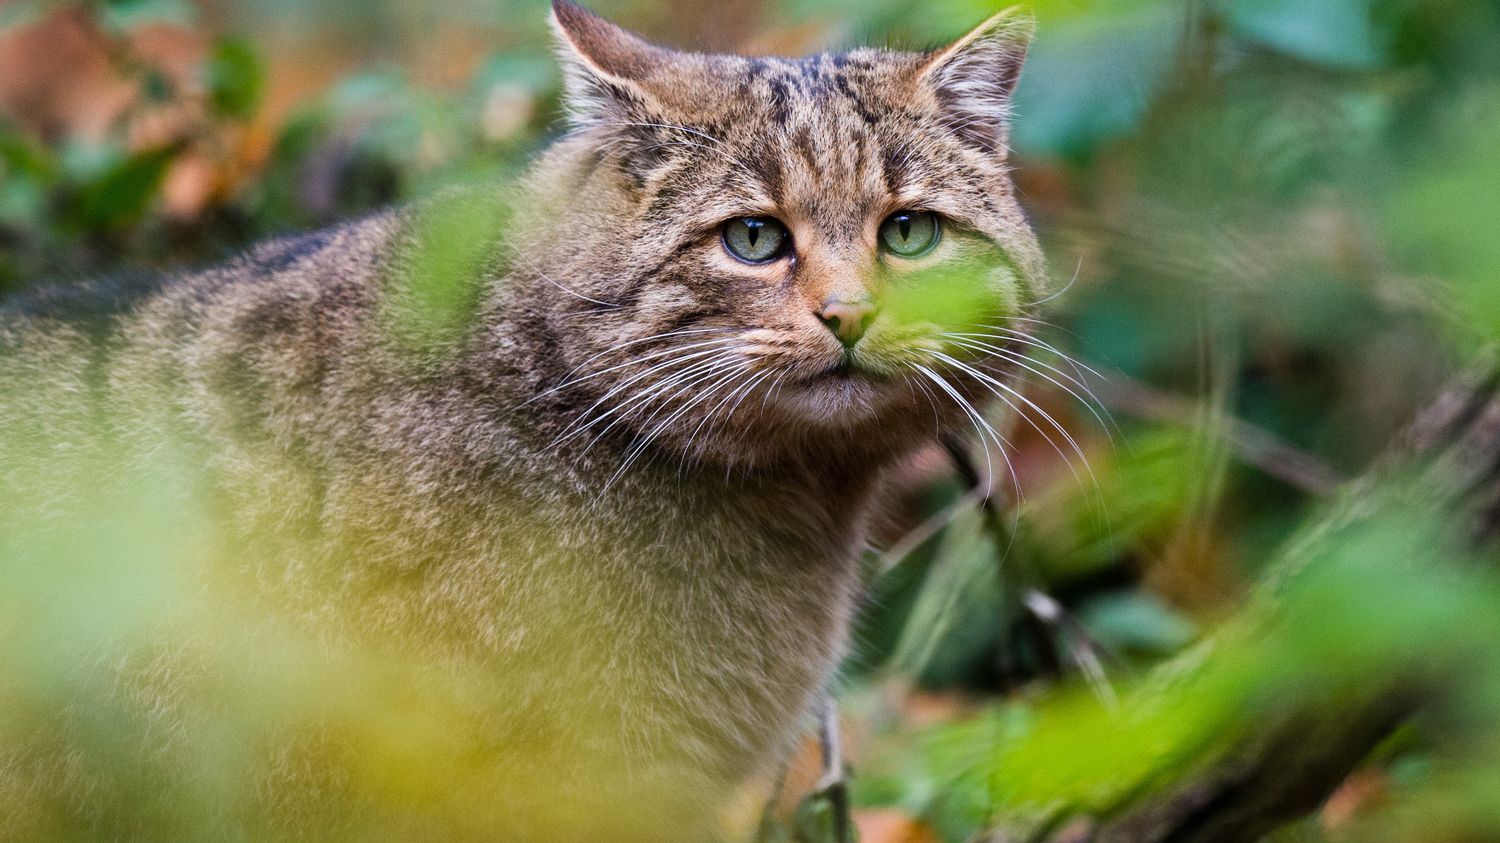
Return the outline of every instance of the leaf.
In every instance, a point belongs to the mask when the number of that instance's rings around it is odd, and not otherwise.
[[[227,117],[245,119],[254,115],[262,100],[266,81],[264,66],[252,45],[244,38],[228,37],[218,42],[206,66],[206,81],[211,105],[217,113]]]
[[[93,141],[82,138],[71,138],[64,141],[55,154],[61,180],[68,184],[81,185],[97,181],[112,169],[120,165],[128,156],[118,139],[108,138],[101,141]]]
[[[22,173],[9,174],[0,168],[0,222],[18,225],[32,224],[43,215],[46,207],[47,194],[38,179]]]
[[[81,193],[79,200],[81,223],[88,228],[118,228],[134,223],[140,217],[156,194],[177,151],[175,145],[136,153],[125,159],[104,173],[102,177],[85,187]]]
[[[1088,602],[1080,611],[1080,619],[1101,644],[1113,651],[1130,650],[1158,655],[1168,654],[1179,650],[1190,642],[1194,634],[1193,624],[1152,594],[1136,591],[1122,591],[1100,596]]]
[[[191,26],[197,19],[196,11],[187,0],[102,0],[100,22],[111,31],[121,33],[148,25],[163,24],[181,27]]]
[[[1132,433],[1124,447],[1093,465],[1093,485],[1062,480],[1032,497],[1024,512],[1032,543],[1049,583],[1064,583],[1090,576],[1119,563],[1121,556],[1151,542],[1187,518],[1201,456],[1194,452],[1194,434],[1187,429],[1161,428]],[[1096,500],[1109,501],[1107,517],[1102,517]]]
[[[46,3],[41,0],[12,0],[6,3],[0,3],[0,37],[7,35],[13,30],[21,28],[37,22],[46,10]]]
[[[1094,3],[1112,8],[1055,20],[1042,13],[1038,33],[1014,99],[1014,144],[1018,149],[1035,154],[1079,156],[1088,154],[1101,143],[1133,131],[1162,86],[1172,66],[1179,35],[1183,30],[1183,4],[1155,1],[1129,5]]]
[[[943,680],[951,681],[988,652],[998,628],[1003,624],[1003,602],[996,572],[1000,551],[982,528],[981,516],[976,510],[967,510],[950,521],[926,579],[908,616],[890,662],[899,675],[921,676],[937,685]]]
[[[8,126],[0,125],[0,174],[8,172],[24,174],[40,180],[50,181],[57,177],[57,165],[53,153],[48,149],[36,144],[23,134],[10,130]]]
[[[1337,67],[1366,68],[1378,66],[1385,60],[1392,35],[1377,24],[1373,0],[1233,0],[1225,11],[1231,29],[1242,37],[1294,56]]]
[[[420,356],[443,351],[462,339],[475,318],[484,276],[497,272],[493,263],[503,251],[510,211],[500,198],[483,192],[443,195],[422,206],[415,219],[411,244],[398,262],[389,293],[381,304],[387,334],[403,351]]]
[[[1471,97],[1436,133],[1420,157],[1405,167],[1396,189],[1386,196],[1385,236],[1409,269],[1451,282],[1449,294],[1464,317],[1460,330],[1475,335],[1469,341],[1493,342],[1500,337],[1500,283],[1496,282],[1496,268],[1500,266],[1500,238],[1495,237],[1495,221],[1500,213],[1500,91]]]

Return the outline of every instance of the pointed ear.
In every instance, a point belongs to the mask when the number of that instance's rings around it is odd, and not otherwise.
[[[921,80],[936,96],[954,132],[988,151],[1003,151],[1008,138],[1011,97],[1018,81],[1035,26],[1033,17],[1017,7],[998,13],[949,46],[934,52],[922,66]]]
[[[671,51],[658,47],[566,0],[553,0],[551,21],[558,41],[558,51],[565,80],[568,109],[575,125],[585,126],[598,121],[641,120],[645,117],[637,113],[649,107],[652,97],[643,83],[653,72],[671,59]]]

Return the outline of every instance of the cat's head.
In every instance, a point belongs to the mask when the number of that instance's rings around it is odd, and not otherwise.
[[[655,46],[571,4],[558,0],[553,15],[566,75],[571,129],[542,162],[538,177],[553,235],[532,261],[567,376],[552,388],[576,402],[575,436],[622,435],[711,461],[756,462],[822,451],[874,454],[907,448],[952,425],[978,425],[972,410],[1009,389],[1007,374],[1026,308],[1041,297],[1044,269],[1037,241],[1015,200],[1007,166],[1009,105],[1031,32],[1028,17],[1002,12],[947,48],[921,53],[865,49],[793,59],[691,54]]]

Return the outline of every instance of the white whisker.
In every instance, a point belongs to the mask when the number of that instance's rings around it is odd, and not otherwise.
[[[710,385],[697,396],[678,409],[644,435],[633,445],[616,471],[600,491],[601,496],[611,488],[649,447],[659,433],[677,419],[694,407],[712,397],[716,390],[740,377],[747,369],[741,360],[741,365],[731,370]]]
[[[542,395],[549,394],[622,369],[633,367],[654,359],[704,348],[721,348],[726,344],[734,341],[733,336],[672,347],[636,357],[623,363],[567,381],[546,391]],[[712,352],[695,351],[690,357]],[[677,357],[666,362],[676,362],[687,358]],[[650,369],[640,374],[649,374]]]
[[[1074,272],[1068,283],[1062,288],[1056,292],[1042,299],[1033,302],[1024,306],[1027,308],[1035,307],[1049,303],[1064,295],[1074,286],[1078,279],[1080,274],[1084,258],[1080,257]]]
[[[963,339],[958,335],[948,334],[944,337],[961,348],[979,353],[998,356],[1042,378],[1065,392],[1087,409],[1112,441],[1113,435],[1118,429],[1110,418],[1107,422],[1108,410],[1088,386],[1076,378],[1046,363],[1004,348],[980,341]],[[1035,366],[1042,367],[1081,389],[1088,397],[1088,401],[1072,388]]]
[[[1074,437],[1051,415],[1030,399],[1004,382],[980,371],[944,353],[928,351],[930,355],[980,380],[992,393],[1020,416],[1048,442],[1063,460],[1081,485],[1083,481],[1073,463],[1045,430],[1006,395],[1012,396],[1039,415],[1062,436],[1084,465],[1097,490],[1098,483],[1088,459]]]
[[[687,329],[648,336],[620,343],[595,354],[580,363],[564,375],[564,382],[541,392],[519,405],[525,406],[545,396],[569,387],[580,381],[568,381],[572,376],[594,361],[625,348],[651,341],[683,335],[719,332],[727,330],[720,328],[706,328],[702,329]],[[632,365],[643,360],[677,351],[683,350],[683,346],[675,346],[641,358],[636,358],[622,365]]]
[[[612,387],[581,413],[561,434],[567,434],[597,409],[609,402],[611,398],[638,382],[695,360],[702,362],[705,357],[711,362],[716,356],[725,353],[723,345],[694,352],[658,363]],[[638,393],[595,419],[590,425],[609,416],[643,395],[649,393],[649,388],[646,392]]]
[[[667,404],[681,392],[703,377],[708,377],[737,362],[737,358],[728,358],[717,356],[696,362],[627,398],[585,424],[567,438],[583,433],[614,415],[616,419],[598,433],[584,449],[585,453],[614,427],[649,406],[669,390],[687,381],[681,388],[662,403]],[[584,419],[590,411],[586,411],[575,424]],[[657,371],[667,371],[671,367],[658,367]],[[722,350],[714,350],[713,354],[722,354]]]
[[[913,363],[912,366],[930,380],[953,399],[969,418],[979,436],[981,443],[985,441],[986,430],[997,444],[1004,456],[1005,446],[1009,444],[972,406],[969,402],[939,375],[924,365]],[[993,485],[993,468],[988,447],[985,447],[986,469],[986,483]],[[1019,482],[1012,467],[1012,476],[1019,493]]]

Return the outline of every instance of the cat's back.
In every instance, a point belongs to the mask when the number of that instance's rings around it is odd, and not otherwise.
[[[396,211],[321,230],[262,242],[219,264],[187,273],[128,272],[100,279],[43,286],[0,302],[0,413],[7,421],[0,443],[0,470],[19,500],[54,500],[60,512],[112,466],[170,452],[189,460],[232,461],[295,427],[311,424],[317,415],[310,410],[335,367],[329,362],[349,345],[380,277],[382,260],[399,228]]]
[[[180,384],[213,357],[235,357],[250,363],[259,354],[258,341],[285,350],[297,343],[300,356],[317,356],[312,337],[297,324],[310,319],[322,325],[353,320],[369,298],[365,292],[378,282],[382,258],[399,228],[395,211],[329,228],[267,240],[217,264],[189,272],[128,271],[102,278],[43,285],[0,302],[0,402],[15,416],[90,401],[95,411],[106,411],[127,383],[139,387],[145,368]]]

